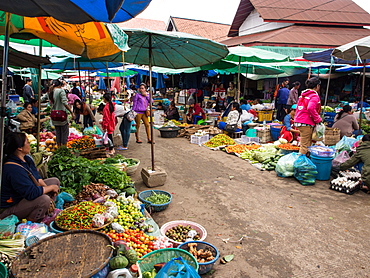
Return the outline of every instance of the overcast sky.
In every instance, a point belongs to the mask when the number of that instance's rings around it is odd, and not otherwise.
[[[180,17],[222,23],[231,24],[235,15],[237,9],[241,0],[152,0],[147,9],[137,17],[141,18],[161,20],[167,23],[170,16]],[[370,0],[352,0],[364,9],[370,13]]]

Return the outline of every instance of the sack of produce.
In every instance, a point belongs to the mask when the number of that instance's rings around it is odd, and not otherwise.
[[[279,159],[276,165],[275,171],[276,171],[278,176],[281,177],[290,177],[294,176],[294,163],[297,159],[299,156],[299,154],[295,152],[294,152],[284,156]]]
[[[315,183],[316,177],[318,173],[317,170],[316,165],[312,163],[312,161],[305,156],[307,155],[299,155],[299,156],[294,163],[294,177],[303,185],[314,185]]]
[[[336,167],[348,160],[350,157],[347,151],[343,151],[340,153],[333,159],[332,164],[333,167]]]
[[[99,228],[103,226],[104,226],[105,220],[105,218],[103,214],[96,214],[93,216],[92,223],[93,227]]]

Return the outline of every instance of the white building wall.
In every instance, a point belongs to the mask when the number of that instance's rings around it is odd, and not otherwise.
[[[277,29],[289,26],[294,24],[286,23],[268,22],[264,22],[257,10],[253,10],[251,13],[240,27],[239,30],[239,36],[242,36],[260,32],[263,32]]]

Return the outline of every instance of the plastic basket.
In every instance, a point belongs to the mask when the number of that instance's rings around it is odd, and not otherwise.
[[[181,244],[178,248],[188,251],[188,244],[191,243],[197,243],[196,249],[198,250],[202,249],[205,251],[211,251],[212,254],[214,258],[213,260],[205,263],[199,263],[198,261],[199,267],[198,273],[202,275],[210,271],[213,267],[215,263],[219,258],[219,252],[216,247],[209,243],[201,241],[192,241]]]
[[[138,197],[141,202],[144,203],[146,208],[151,212],[153,211],[156,212],[162,211],[166,209],[172,201],[172,195],[169,193],[165,191],[159,190],[147,190],[139,193]],[[166,195],[170,197],[170,201],[164,204],[154,204],[149,201],[148,201],[145,199],[153,195],[153,192],[157,194],[162,194]]]
[[[264,110],[260,111],[256,111],[258,116],[258,122],[264,122],[262,121],[271,122],[272,120],[273,114],[273,110]]]
[[[195,135],[191,135],[191,138],[190,143],[195,144],[201,145],[202,144],[207,142],[208,140],[209,142],[209,134],[205,134],[207,135],[199,136]]]
[[[312,155],[319,157],[333,157],[336,151],[336,150],[331,148],[319,146],[310,146],[308,148]]]
[[[260,142],[260,138],[258,137],[249,137],[245,135],[243,135],[242,134],[241,139],[243,142],[244,143],[258,143]]]
[[[170,261],[171,259],[181,257],[190,265],[197,271],[198,271],[199,267],[197,260],[188,252],[182,249],[174,248],[166,248],[164,249],[160,249],[149,253],[142,257],[138,262],[139,267],[141,271],[141,272],[152,271],[152,268],[153,270],[155,264],[160,263],[166,263]]]
[[[52,221],[49,226],[49,230],[52,232],[57,233],[62,233],[66,231],[62,230],[56,226],[55,222],[53,221]]]
[[[178,133],[178,131],[181,129],[177,127],[163,127],[158,129],[160,132],[162,138],[173,138],[177,137]]]
[[[207,232],[205,228],[199,224],[198,224],[194,222],[183,220],[175,220],[177,221],[172,221],[164,224],[160,229],[161,234],[165,237],[172,243],[175,248],[185,242],[178,242],[173,240],[169,238],[165,235],[168,230],[181,224],[181,225],[186,226],[190,225],[192,229],[194,229],[200,236],[200,241],[204,241],[207,236]]]

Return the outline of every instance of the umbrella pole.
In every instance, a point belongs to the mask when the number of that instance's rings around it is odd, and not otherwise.
[[[106,62],[106,66],[107,80],[107,92],[111,91],[110,90],[109,74],[108,67],[108,62]]]
[[[7,71],[8,63],[9,45],[9,41],[10,19],[10,13],[6,13],[6,22],[5,29],[4,44],[3,55],[3,59],[2,86],[1,100],[0,119],[0,187],[1,189],[2,171],[3,159],[4,137],[5,118],[6,114],[6,107],[5,102],[6,102],[7,80]]]
[[[361,130],[362,126],[363,108],[364,97],[365,85],[365,81],[366,75],[365,77],[366,69],[366,59],[362,62],[364,63],[363,70],[362,87],[361,101],[360,110],[360,117],[359,126],[361,134],[362,134]]]
[[[330,82],[331,78],[332,67],[332,63],[331,63],[329,71],[329,75],[328,80],[326,91],[324,104],[324,108],[322,112],[322,114],[323,116],[325,112],[325,108],[327,105],[328,95]]]
[[[80,85],[80,89],[82,90],[81,76],[80,69],[80,64],[81,63],[77,62],[78,68],[79,81]]]
[[[240,81],[241,83],[240,78],[240,71],[241,71],[240,69],[241,57],[239,57],[238,68],[238,85],[237,100],[239,104],[240,102],[240,91],[241,87],[240,84],[241,86]]]
[[[154,142],[153,126],[152,107],[152,38],[150,33],[149,36],[149,81],[150,86],[149,90],[150,114],[151,119],[150,120],[150,126],[151,146],[151,157],[152,167],[152,171],[155,171],[154,158],[154,146],[153,142]]]
[[[38,105],[37,124],[37,130],[36,137],[37,141],[37,145],[36,149],[38,153],[39,150],[40,138],[40,133],[41,123],[40,119],[41,107],[41,89],[42,69],[41,65],[39,65],[38,78]],[[39,55],[41,58],[42,54],[42,41],[40,38],[39,43]]]

